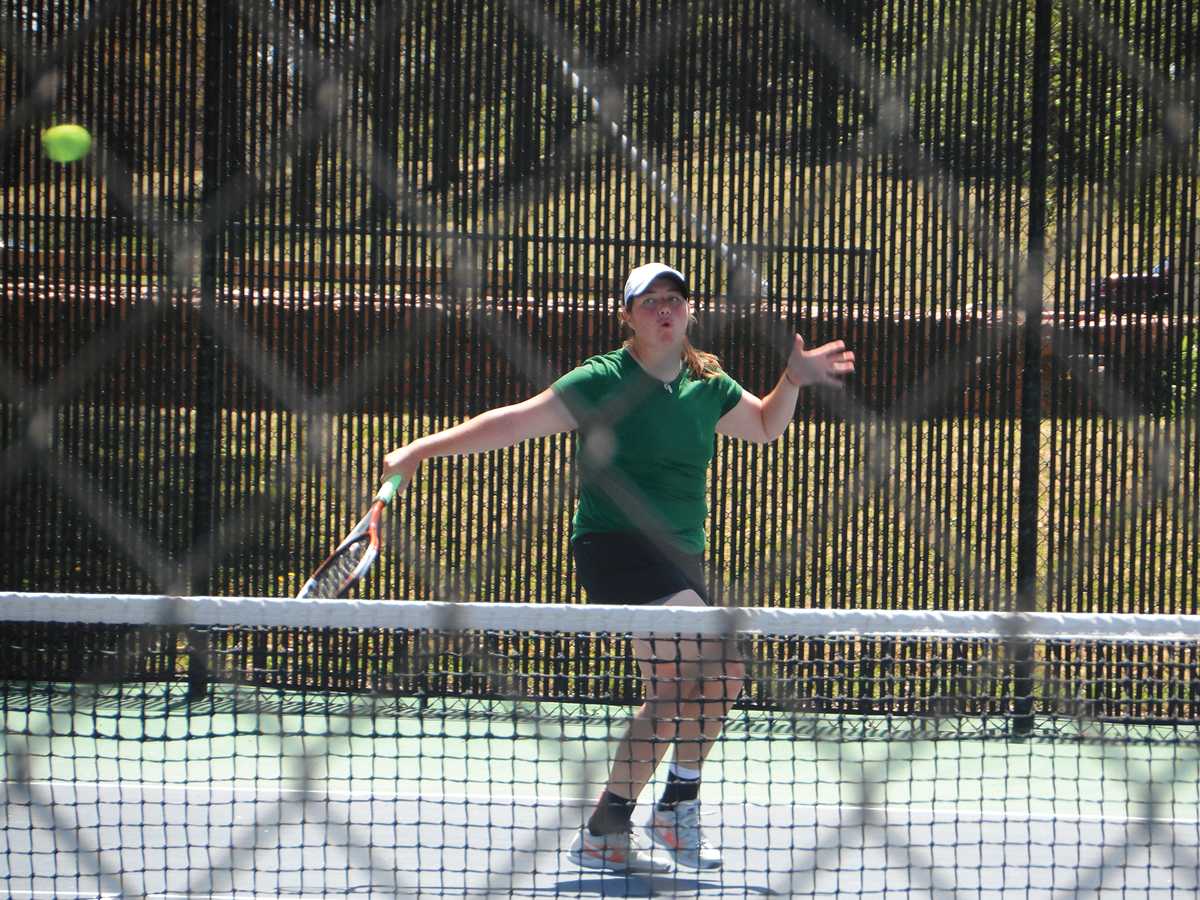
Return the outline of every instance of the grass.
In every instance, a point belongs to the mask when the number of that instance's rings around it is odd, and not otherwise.
[[[839,423],[800,422],[773,448],[757,448],[721,439],[712,473],[711,560],[721,602],[755,605],[909,608],[993,608],[1015,587],[1019,428],[1003,418],[892,423],[872,430]],[[1200,449],[1194,421],[1069,419],[1044,422],[1041,440],[1038,604],[1044,609],[1192,612],[1196,594],[1197,474],[1188,464]],[[48,439],[54,472],[79,476],[100,506],[87,513],[51,479],[33,475],[15,481],[12,508],[37,520],[6,516],[1,539],[26,551],[5,556],[4,585],[22,590],[159,591],[115,534],[135,535],[177,565],[190,553],[196,421],[192,411],[75,405],[58,408]],[[571,439],[561,436],[495,455],[431,463],[388,520],[385,551],[362,596],[531,602],[571,600],[578,589],[565,571],[572,492]],[[302,418],[277,412],[227,412],[221,422],[214,497],[221,555],[210,571],[214,594],[288,596],[357,517],[374,489],[372,474],[385,450],[445,423],[427,418],[375,415]],[[431,661],[418,664],[415,644],[396,656],[371,637],[335,639],[288,631],[256,643],[242,638],[218,645],[213,667],[229,675],[262,666],[291,687],[411,693],[419,683],[427,690],[479,696],[634,696],[624,644],[483,637],[437,647]],[[891,640],[758,646],[750,702],[805,715],[841,711],[941,717],[1004,715],[1014,662],[992,648]],[[1182,688],[1181,667],[1195,664],[1175,649],[1130,652],[1073,646],[1064,652],[1039,643],[1034,650],[1034,687],[1043,709],[1072,717],[1191,717],[1194,701]],[[118,660],[114,645],[83,658],[45,657],[45,666],[105,667]],[[416,667],[426,679],[395,669],[394,660]],[[188,657],[179,651],[171,664],[182,674]]]
[[[995,608],[1016,588],[1020,432],[1014,420],[965,418],[859,427],[841,423],[800,422],[771,448],[720,439],[710,477],[710,559],[719,602],[752,605],[909,608]],[[1197,592],[1196,421],[1078,419],[1048,420],[1042,425],[1038,527],[1038,605],[1057,610],[1193,612]],[[79,493],[32,468],[12,486],[13,507],[31,522],[8,516],[3,529],[6,545],[27,548],[6,557],[5,585],[33,590],[164,590],[140,568],[129,548],[131,535],[175,566],[192,551],[196,423],[192,411],[79,405],[58,407],[50,441],[54,471],[83,486],[98,506],[84,513]],[[545,602],[575,599],[578,589],[566,572],[574,493],[571,438],[562,435],[498,454],[429,463],[387,519],[385,550],[362,596]],[[217,594],[289,596],[366,507],[385,451],[448,423],[435,419],[381,415],[330,416],[307,421],[283,412],[230,412],[221,420],[212,496],[220,553],[210,569],[210,590]]]
[[[875,303],[894,309],[1010,306],[1015,278],[1028,247],[1029,194],[1025,186],[1001,182],[901,178],[882,173],[871,160],[803,167],[786,155],[730,150],[718,164],[704,154],[666,161],[667,180],[688,198],[706,226],[728,243],[869,250],[875,254],[868,272],[827,255],[792,251],[750,256],[781,296]],[[573,283],[585,277],[608,289],[618,279],[629,254],[663,253],[694,274],[702,290],[725,290],[723,267],[707,249],[637,247],[639,241],[697,242],[699,235],[681,214],[615,159],[602,166],[583,165],[556,181],[534,202],[516,210],[503,203],[482,206],[455,226],[449,209],[434,214],[434,226],[463,232],[577,237],[585,244],[536,244],[524,266],[533,286],[569,273]],[[1132,187],[1089,184],[1074,192],[1061,208],[1051,201],[1044,296],[1070,305],[1100,273],[1146,269],[1170,253],[1169,239],[1176,231],[1177,204],[1125,220]],[[293,224],[286,191],[271,204],[269,224],[285,227],[285,233],[250,236],[250,259],[367,264],[377,237],[367,232],[310,234]],[[104,183],[95,169],[70,169],[51,182],[11,186],[2,191],[7,210],[66,218],[104,216]],[[133,184],[137,207],[150,219],[173,214],[192,200],[172,197],[170,190],[181,181],[160,171],[139,174]],[[66,222],[21,232],[45,251],[78,245],[79,227]],[[1184,180],[1158,176],[1136,186],[1136,197],[1149,204],[1189,194]],[[520,263],[506,241],[488,244],[483,266],[511,278]],[[362,223],[362,211],[331,198],[329,211],[317,210],[315,222]],[[448,265],[454,249],[439,239],[422,239],[420,254],[434,265]],[[154,241],[124,234],[110,239],[112,252],[146,250],[152,260]],[[399,249],[385,235],[383,256],[394,263]],[[320,287],[318,269],[307,282],[291,284],[294,289]],[[390,268],[386,277],[397,278],[399,269]],[[250,208],[247,223],[258,221]]]

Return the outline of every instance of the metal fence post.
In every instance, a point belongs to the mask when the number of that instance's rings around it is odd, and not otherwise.
[[[1042,396],[1041,359],[1043,335],[1043,311],[1042,284],[1045,262],[1047,184],[1048,168],[1051,13],[1049,0],[1037,0],[1035,8],[1033,106],[1030,176],[1029,244],[1025,271],[1017,286],[1017,306],[1024,313],[1022,386],[1020,400],[1020,444],[1018,506],[1017,605],[1021,612],[1035,611],[1037,604],[1038,546],[1038,527],[1040,488],[1040,433],[1042,418]],[[1017,640],[1014,649],[1016,668],[1014,724],[1017,733],[1026,733],[1032,728],[1034,700],[1034,664],[1031,641]]]
[[[213,537],[221,407],[218,378],[220,352],[210,322],[216,312],[227,221],[209,221],[215,201],[228,178],[241,167],[241,154],[236,151],[243,139],[239,127],[236,81],[238,70],[236,13],[226,0],[209,0],[206,12],[205,55],[205,93],[203,105],[203,211],[200,260],[200,315],[195,319],[197,333],[195,423],[195,453],[192,478],[192,544],[197,547]],[[188,685],[190,698],[202,697],[207,692],[209,636],[202,628],[189,631]],[[210,560],[200,560],[200,568],[189,573],[189,589],[196,594],[211,593]]]
[[[400,156],[400,109],[398,55],[394,50],[399,41],[399,14],[382,1],[376,9],[378,43],[369,77],[369,105],[373,139],[373,171],[371,199],[368,214],[370,233],[369,277],[373,290],[380,291],[389,279],[389,269],[394,251],[391,245],[399,240],[395,232],[395,217],[394,200],[397,189],[397,168]]]

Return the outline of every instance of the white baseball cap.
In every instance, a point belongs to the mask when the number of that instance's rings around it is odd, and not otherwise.
[[[633,300],[648,289],[654,280],[663,276],[669,276],[679,281],[685,297],[688,293],[686,277],[679,271],[662,263],[655,262],[641,265],[630,272],[624,287],[624,306],[629,307]]]

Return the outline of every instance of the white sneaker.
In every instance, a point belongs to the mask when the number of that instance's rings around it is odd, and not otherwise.
[[[582,867],[634,873],[659,873],[671,871],[672,867],[668,862],[655,856],[652,849],[645,847],[632,831],[619,832],[600,836],[593,835],[585,825],[567,853],[571,861]]]
[[[674,810],[660,810],[656,808],[649,829],[650,836],[655,843],[671,851],[679,865],[702,870],[714,870],[722,867],[722,858],[719,851],[707,842],[702,833],[699,822],[700,808],[698,800],[677,803]]]

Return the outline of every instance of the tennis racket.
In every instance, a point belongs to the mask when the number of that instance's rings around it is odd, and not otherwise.
[[[359,582],[377,558],[380,544],[379,527],[383,512],[404,485],[403,475],[395,475],[385,481],[375,497],[369,510],[331,554],[306,582],[297,595],[297,599],[314,598],[332,599],[345,597],[353,586]]]

